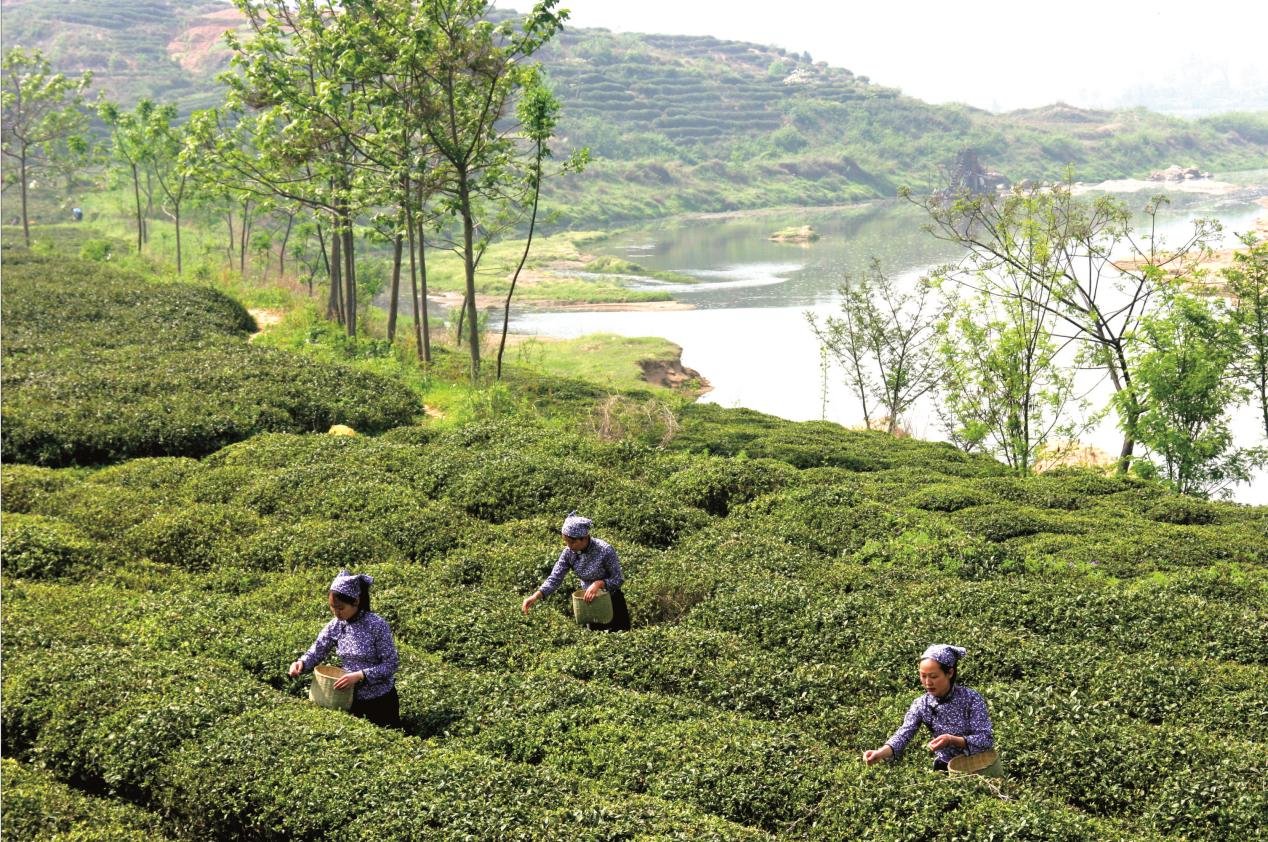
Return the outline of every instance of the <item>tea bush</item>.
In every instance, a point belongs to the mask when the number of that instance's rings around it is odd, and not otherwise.
[[[3,559],[3,570],[6,575],[37,578],[57,577],[101,563],[104,559],[98,544],[82,534],[72,525],[55,518],[14,513],[5,517],[0,534],[0,555]]]
[[[321,431],[338,422],[371,433],[412,421],[421,407],[405,385],[334,363],[315,363],[286,353],[247,345],[244,338],[256,325],[240,304],[209,288],[183,284],[159,284],[95,263],[24,256],[6,265],[3,329],[3,426],[0,443],[4,460],[48,465],[99,464],[137,456],[201,456],[266,430]]]
[[[146,842],[166,839],[157,816],[121,801],[86,795],[58,781],[49,774],[6,758],[0,761],[3,783],[0,789],[0,832],[8,839],[50,839],[87,842]]]

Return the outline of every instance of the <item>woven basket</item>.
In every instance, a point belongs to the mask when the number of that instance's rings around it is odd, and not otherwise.
[[[572,599],[573,612],[577,623],[581,625],[594,624],[602,625],[612,622],[614,614],[611,597],[608,591],[602,589],[592,602],[587,603],[584,599],[585,589],[578,589],[573,592]]]
[[[949,761],[948,768],[950,772],[962,774],[976,774],[988,777],[1003,777],[1002,765],[998,754],[993,748],[974,754],[956,756]]]
[[[313,680],[309,690],[309,699],[320,707],[334,709],[347,710],[352,706],[354,691],[354,685],[342,690],[336,690],[333,685],[346,672],[340,668],[328,665],[322,665],[315,668],[313,675]]]

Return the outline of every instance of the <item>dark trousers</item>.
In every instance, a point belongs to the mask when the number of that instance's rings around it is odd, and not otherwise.
[[[368,700],[355,699],[349,711],[354,716],[365,719],[372,723],[383,727],[400,728],[399,697],[395,685],[389,692]]]
[[[588,629],[594,631],[629,631],[631,626],[627,604],[622,591],[618,589],[609,590],[613,608],[613,619],[608,623],[604,624],[590,623],[586,625]]]

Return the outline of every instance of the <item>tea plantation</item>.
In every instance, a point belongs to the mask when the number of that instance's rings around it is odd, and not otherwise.
[[[136,300],[134,279],[6,259],[3,508],[3,830],[6,838],[147,839],[723,839],[1242,840],[1268,836],[1268,509],[1178,498],[1145,481],[1073,471],[1019,481],[998,464],[937,445],[703,405],[683,408],[676,437],[666,445],[600,440],[545,411],[444,427],[411,425],[418,399],[403,385],[245,344],[248,318],[232,301],[197,288],[151,286]],[[340,566],[375,576],[374,609],[391,623],[399,645],[403,733],[312,706],[285,670],[328,618],[324,589]],[[962,678],[988,700],[1008,775],[1003,781],[937,775],[917,744],[897,764],[866,768],[859,755],[884,741],[918,692],[916,657],[935,640],[968,647]],[[570,509],[583,510],[622,555],[634,631],[604,636],[577,628],[558,594],[525,617],[519,603],[544,577],[560,548],[557,525]],[[309,432],[334,419],[380,435],[337,437]],[[93,314],[131,311],[108,325]]]

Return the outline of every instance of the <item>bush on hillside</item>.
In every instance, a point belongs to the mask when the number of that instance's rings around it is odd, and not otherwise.
[[[253,513],[237,507],[215,504],[190,504],[179,508],[160,510],[128,531],[122,538],[123,545],[137,555],[155,562],[193,571],[207,570],[232,564],[238,556],[244,540],[260,529],[261,523]]]
[[[69,471],[59,471],[37,466],[14,464],[5,464],[0,470],[0,502],[3,506],[3,511],[24,513],[32,511],[44,497],[77,482],[78,478]]]
[[[421,407],[405,385],[345,366],[314,362],[286,353],[247,345],[243,340],[255,323],[240,304],[213,290],[186,284],[157,284],[98,264],[27,256],[6,264],[3,329],[3,411],[0,451],[4,460],[53,466],[99,464],[137,456],[202,456],[230,443],[266,431],[322,431],[339,422],[366,432],[380,431],[412,421]]]
[[[3,570],[6,575],[18,577],[52,578],[83,570],[102,563],[104,559],[101,547],[70,524],[55,518],[27,514],[11,513],[6,516],[0,529],[0,555],[3,559]]]
[[[6,758],[0,761],[4,781],[0,791],[0,812],[3,836],[10,839],[52,839],[90,842],[147,842],[165,839],[158,816],[121,801],[91,796],[66,785],[48,773]]]

